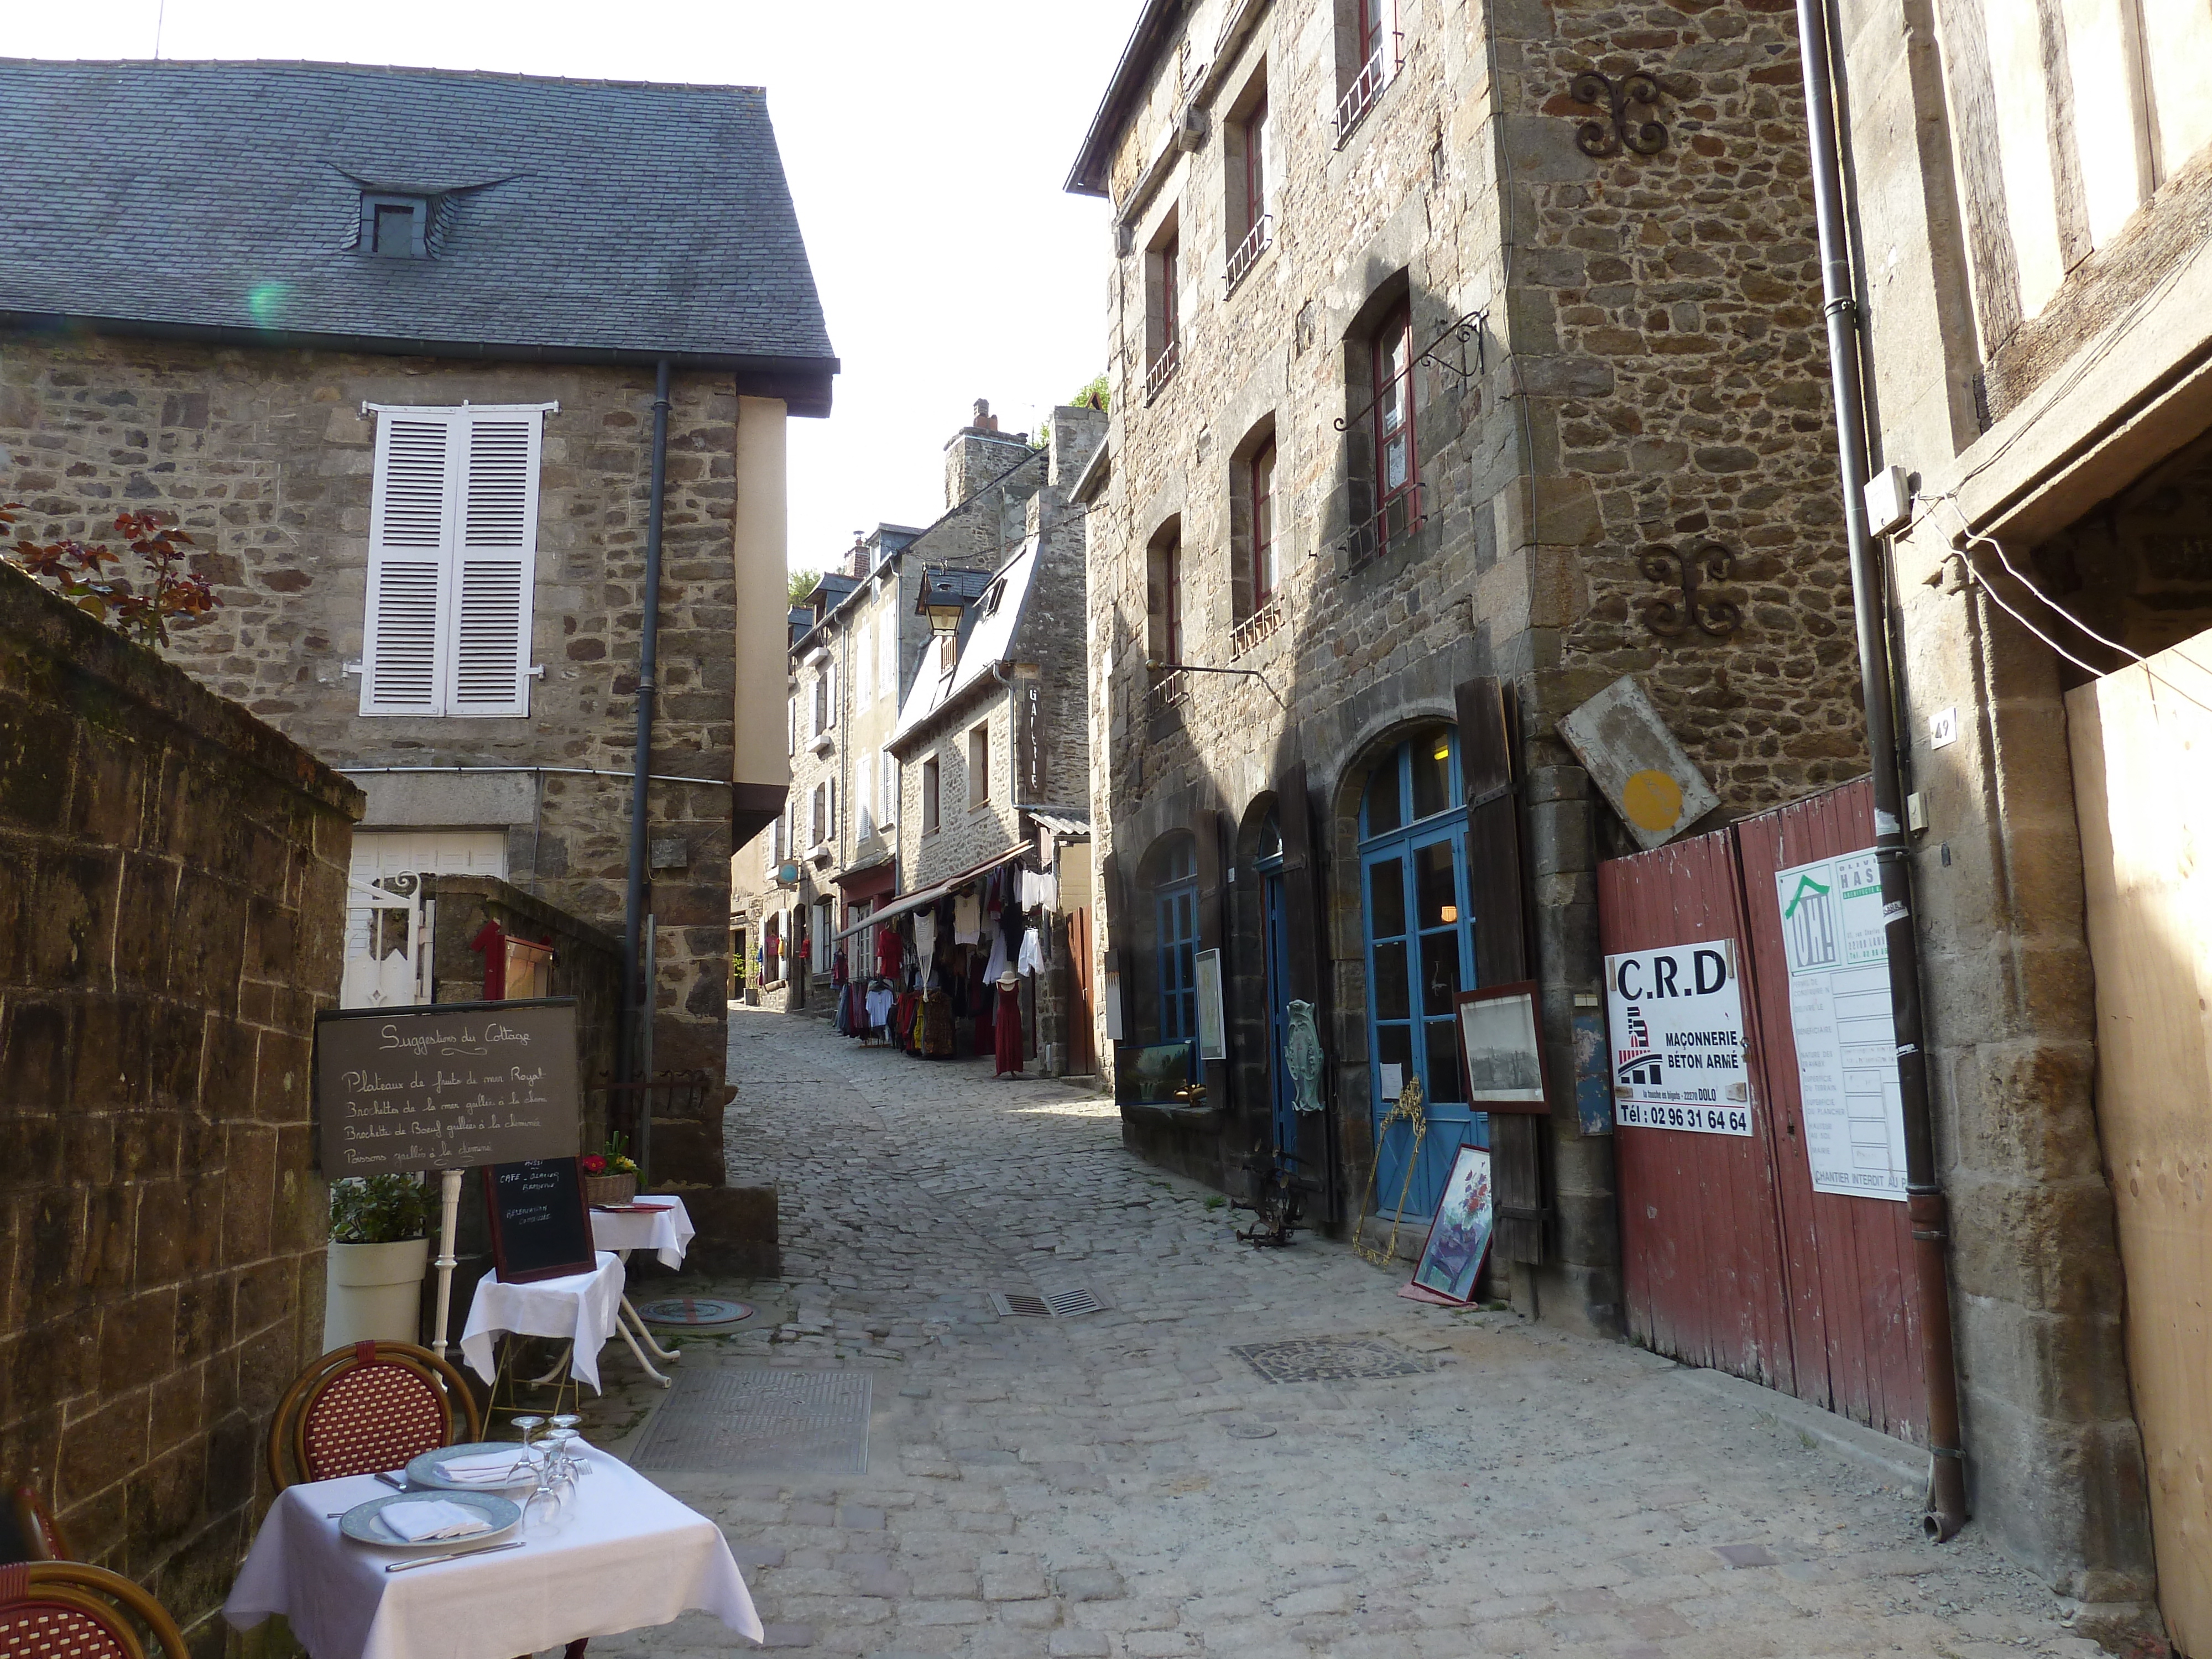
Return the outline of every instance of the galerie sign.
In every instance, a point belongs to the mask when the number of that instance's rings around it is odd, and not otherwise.
[[[460,1168],[575,1156],[580,1121],[576,1003],[562,999],[323,1013],[316,1023],[315,1076],[319,1163],[329,1178]]]
[[[1606,958],[1611,1070],[1616,1121],[1621,1126],[1748,1136],[1753,1133],[1749,1076],[1743,1034],[1742,1004],[1735,940],[1723,939],[1624,953]]]

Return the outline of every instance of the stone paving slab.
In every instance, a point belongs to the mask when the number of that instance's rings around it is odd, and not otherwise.
[[[1801,1431],[1759,1396],[1689,1387],[1671,1361],[1518,1321],[1399,1300],[1395,1279],[1325,1239],[1268,1252],[1242,1246],[1213,1194],[1126,1154],[1112,1103],[1049,1081],[993,1082],[985,1062],[927,1062],[854,1046],[815,1020],[737,1008],[732,1016],[732,1178],[780,1183],[787,1279],[775,1285],[648,1280],[761,1304],[755,1328],[686,1342],[683,1366],[865,1368],[874,1383],[866,1474],[656,1473],[655,1478],[726,1527],[779,1651],[866,1659],[959,1655],[962,1659],[1463,1659],[1473,1655],[1599,1655],[1609,1659],[1766,1659],[1774,1655],[2096,1655],[2051,1595],[1968,1531],[1941,1549],[1921,1541],[1913,1486]],[[1432,1368],[1411,1376],[1269,1382],[1232,1351],[1255,1344],[1345,1338],[1393,1344]],[[611,1352],[590,1431],[621,1451],[661,1397]],[[594,1659],[730,1650],[744,1644],[699,1618],[592,1644]],[[1107,1310],[1072,1319],[1000,1318],[990,1292],[1093,1289]]]

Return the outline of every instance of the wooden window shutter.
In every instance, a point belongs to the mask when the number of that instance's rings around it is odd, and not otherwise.
[[[449,714],[481,717],[527,716],[542,417],[533,412],[463,416],[465,453],[455,537]]]
[[[457,422],[447,410],[427,410],[420,414],[386,415],[377,422],[360,714],[434,715],[443,713],[443,643],[448,628],[447,539]]]
[[[1475,979],[1478,986],[1514,982],[1530,978],[1522,876],[1519,802],[1515,777],[1512,710],[1508,689],[1485,675],[1455,687],[1462,776],[1468,807],[1468,871],[1475,930]],[[1549,1213],[1544,1195],[1541,1115],[1492,1112],[1489,1117],[1496,1200],[1495,1247],[1504,1261],[1534,1264],[1544,1261],[1545,1222]]]
[[[1282,839],[1285,916],[1289,947],[1286,954],[1291,998],[1315,1005],[1317,1020],[1322,1004],[1323,977],[1321,969],[1327,957],[1319,923],[1322,910],[1319,896],[1318,872],[1313,853],[1312,820],[1304,762],[1300,759],[1282,773],[1276,784],[1278,826]]]

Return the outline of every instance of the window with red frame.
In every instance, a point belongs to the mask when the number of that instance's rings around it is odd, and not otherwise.
[[[1161,328],[1159,351],[1163,356],[1173,349],[1178,338],[1179,239],[1171,239],[1163,245],[1158,254]]]
[[[1382,46],[1384,36],[1389,26],[1391,0],[1358,0],[1358,68],[1363,69],[1374,59]]]
[[[1414,426],[1413,364],[1409,305],[1401,304],[1384,321],[1374,337],[1375,399],[1372,416],[1373,426],[1376,540],[1382,544],[1407,532],[1418,520],[1419,461]]]
[[[1267,215],[1265,159],[1267,143],[1267,106],[1264,94],[1245,118],[1243,127],[1245,224],[1242,227],[1247,237]]]
[[[1157,539],[1150,551],[1147,604],[1152,659],[1161,665],[1182,662],[1182,601],[1179,528]]]
[[[1273,532],[1273,485],[1277,458],[1276,444],[1271,438],[1256,452],[1250,463],[1252,575],[1252,609],[1255,611],[1265,607],[1273,597],[1279,580],[1275,540]]]

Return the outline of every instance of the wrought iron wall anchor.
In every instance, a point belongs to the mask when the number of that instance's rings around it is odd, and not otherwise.
[[[1684,552],[1668,546],[1655,547],[1639,556],[1639,568],[1645,578],[1673,591],[1646,599],[1642,611],[1645,624],[1652,633],[1666,638],[1680,637],[1693,627],[1711,637],[1725,638],[1742,624],[1741,607],[1730,600],[1710,597],[1705,585],[1729,581],[1733,573],[1733,556],[1727,549],[1709,541]]]
[[[1600,159],[1619,155],[1624,149],[1639,155],[1653,155],[1667,146],[1667,129],[1656,120],[1634,120],[1628,112],[1634,108],[1656,109],[1662,92],[1654,76],[1641,71],[1632,72],[1616,82],[1599,71],[1587,70],[1575,76],[1569,88],[1572,100],[1604,110],[1607,118],[1583,122],[1577,130],[1577,145],[1584,154]]]

